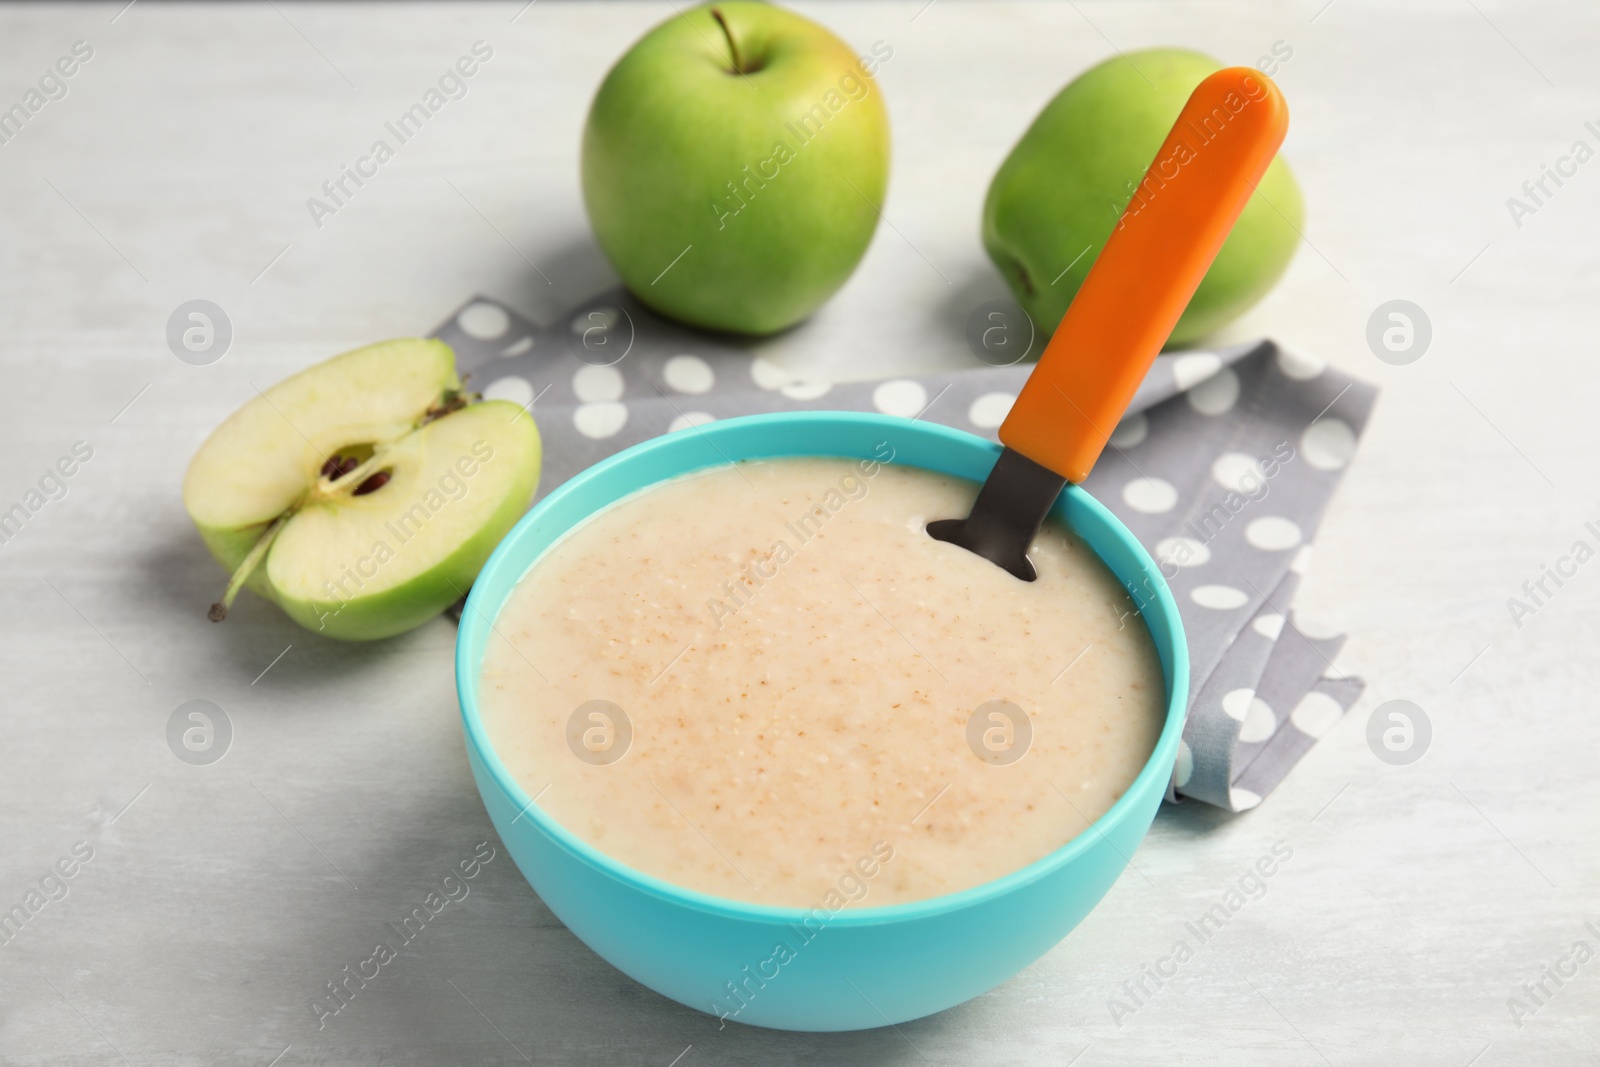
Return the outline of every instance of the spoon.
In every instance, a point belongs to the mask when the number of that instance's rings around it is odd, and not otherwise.
[[[1282,142],[1288,123],[1287,107],[1275,83],[1254,68],[1233,67],[1211,74],[1192,93],[1000,428],[1003,449],[966,518],[937,520],[926,526],[931,537],[969,549],[1027,582],[1037,578],[1027,550],[1066,482],[1083,482]]]

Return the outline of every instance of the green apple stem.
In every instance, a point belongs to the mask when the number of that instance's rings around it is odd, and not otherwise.
[[[276,518],[262,534],[233,574],[222,599],[209,607],[208,618],[213,622],[224,621],[239,591],[264,558],[276,537],[296,511],[291,508]]]
[[[469,406],[475,400],[482,400],[481,394],[469,393],[464,389],[452,389],[444,392],[438,402],[427,410],[417,424],[418,428]],[[470,378],[470,373],[462,376],[463,383]]]
[[[722,29],[730,50],[733,68],[731,73],[746,74],[736,42],[725,17],[718,7],[712,7],[710,13]]]

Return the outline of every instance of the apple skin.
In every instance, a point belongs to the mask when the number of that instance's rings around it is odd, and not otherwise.
[[[877,83],[867,72],[893,53],[880,51],[866,68],[847,45],[818,24],[775,5],[732,0],[689,10],[657,26],[632,47],[607,74],[590,107],[581,144],[582,189],[588,214],[601,248],[634,295],[652,309],[693,326],[750,334],[769,334],[804,319],[843,285],[864,254],[876,229],[890,165],[888,118]],[[808,122],[809,141],[798,138],[799,119],[816,106],[825,117],[820,133]],[[734,73],[727,35],[732,35],[748,74]],[[728,34],[712,14],[714,6],[727,22]]]
[[[1222,64],[1200,53],[1172,48],[1131,52],[1094,66],[1067,85],[1042,111],[997,171],[984,202],[982,230],[984,246],[1040,332],[1052,334],[1193,89]],[[1305,214],[1300,189],[1282,156],[1272,162],[1166,343],[1168,347],[1192,344],[1232,321],[1262,298],[1286,270],[1300,239]],[[1091,250],[1061,275],[1087,245]]]

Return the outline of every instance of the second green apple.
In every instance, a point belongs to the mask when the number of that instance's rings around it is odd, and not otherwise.
[[[886,188],[889,159],[888,117],[872,74],[893,50],[881,42],[862,58],[822,26],[775,5],[733,0],[688,10],[662,23],[633,46],[605,77],[587,117],[582,144],[582,184],[586,207],[600,246],[630,289],[648,307],[694,326],[754,334],[775,332],[807,317],[843,284],[864,254],[875,229]]]
[[[1222,65],[1207,56],[1186,50],[1162,49],[1128,53],[1100,64],[1075,79],[1045,107],[998,170],[983,210],[983,244],[1041,333],[1053,332],[1192,91]],[[1170,345],[1192,344],[1236,318],[1270,291],[1292,258],[1304,220],[1300,188],[1281,156],[1269,168],[1169,338]]]

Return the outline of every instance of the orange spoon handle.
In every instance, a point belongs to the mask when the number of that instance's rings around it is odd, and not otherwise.
[[[1233,67],[1213,73],[1195,89],[1110,236],[999,431],[1001,443],[1074,483],[1085,479],[1153,361],[1181,315],[1284,138],[1288,121],[1287,104],[1272,81],[1253,68]]]

